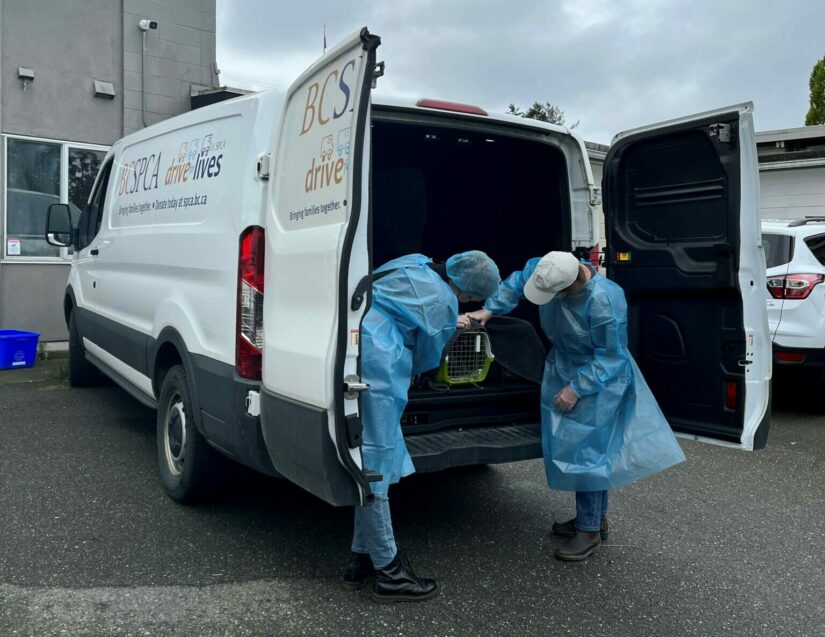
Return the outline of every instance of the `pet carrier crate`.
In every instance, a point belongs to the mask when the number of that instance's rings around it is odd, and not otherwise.
[[[470,384],[482,382],[486,377],[494,358],[491,348],[489,336],[482,325],[474,323],[470,328],[458,331],[452,343],[446,348],[442,363],[436,376],[436,381],[450,386],[455,385]]]

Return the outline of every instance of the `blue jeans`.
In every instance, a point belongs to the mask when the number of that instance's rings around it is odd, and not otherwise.
[[[601,518],[608,513],[608,490],[602,491],[576,492],[576,508],[577,512],[575,525],[577,530],[592,532],[600,531]]]
[[[375,568],[384,568],[395,558],[397,551],[393,532],[388,497],[376,494],[373,503],[367,506],[355,506],[354,529],[352,548],[353,552],[369,554]]]

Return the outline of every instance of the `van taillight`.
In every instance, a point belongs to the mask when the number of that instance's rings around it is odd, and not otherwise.
[[[737,405],[737,386],[735,381],[728,381],[726,384],[726,407],[729,409],[736,409]]]
[[[600,264],[601,253],[599,243],[592,247],[588,256],[589,261],[591,266],[598,268]]]
[[[768,289],[772,296],[777,299],[804,299],[808,297],[813,289],[817,284],[822,283],[825,278],[822,274],[793,274],[785,276],[773,277],[768,278],[767,283]]]
[[[236,371],[242,377],[260,381],[262,368],[264,279],[265,234],[262,227],[253,226],[246,229],[241,236],[239,257],[237,310],[236,361]]]

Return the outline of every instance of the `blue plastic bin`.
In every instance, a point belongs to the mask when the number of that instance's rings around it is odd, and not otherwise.
[[[24,368],[32,366],[35,362],[39,333],[10,329],[0,329],[0,369]]]

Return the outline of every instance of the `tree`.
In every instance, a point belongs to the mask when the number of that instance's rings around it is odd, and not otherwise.
[[[510,103],[508,107],[507,114],[533,119],[561,126],[565,126],[571,129],[576,127],[581,123],[577,120],[574,124],[567,124],[565,114],[563,110],[557,106],[549,102],[541,103],[535,101],[525,113],[514,104]]]
[[[105,153],[100,151],[71,148],[69,154],[69,201],[81,209],[85,208],[86,202],[93,186],[101,161]]]
[[[805,126],[821,124],[825,124],[825,56],[814,65],[811,73],[810,82],[810,107],[805,120]]]

